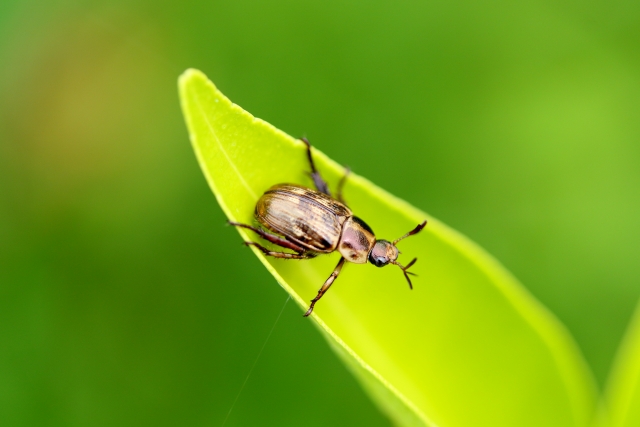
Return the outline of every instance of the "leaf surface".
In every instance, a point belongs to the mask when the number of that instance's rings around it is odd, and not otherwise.
[[[412,269],[421,276],[414,279],[414,291],[410,291],[400,271],[394,265],[379,269],[374,266],[347,264],[336,282],[316,307],[311,319],[317,326],[331,346],[385,413],[398,425],[455,427],[470,426],[536,426],[581,427],[590,424],[596,395],[590,373],[570,336],[559,322],[526,292],[502,266],[476,245],[452,229],[353,173],[345,185],[345,197],[352,210],[372,227],[378,238],[396,239],[427,218],[429,223],[423,232],[399,243],[400,263],[407,264],[414,256],[420,259]],[[188,70],[179,79],[180,97],[192,145],[205,176],[224,212],[231,220],[252,224],[255,204],[264,191],[276,183],[289,182],[312,186],[303,144],[231,103],[200,71]],[[267,258],[254,248],[254,253],[304,311],[340,258],[336,253],[301,262]],[[333,189],[343,173],[343,168],[316,149],[314,155],[318,168]],[[257,240],[256,236],[239,229],[243,240]]]
[[[635,427],[640,425],[640,304],[639,304],[622,344],[613,367],[611,377],[607,388],[606,397],[607,406],[609,410],[609,422],[601,424],[613,427]]]

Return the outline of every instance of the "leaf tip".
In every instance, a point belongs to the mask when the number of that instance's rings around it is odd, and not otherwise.
[[[202,78],[206,79],[206,77],[203,72],[197,69],[193,68],[188,68],[180,75],[178,79],[179,83],[181,86],[188,83],[191,79],[198,78]]]
[[[188,68],[179,76],[178,81],[178,87],[180,92],[182,93],[186,92],[188,87],[201,83],[212,86],[215,90],[215,85],[211,82],[203,72],[197,69],[193,68]]]

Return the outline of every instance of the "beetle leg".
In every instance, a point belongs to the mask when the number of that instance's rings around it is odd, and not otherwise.
[[[340,273],[341,270],[345,262],[345,258],[341,257],[336,267],[329,277],[325,282],[318,292],[317,296],[313,299],[311,301],[310,307],[304,315],[304,317],[309,316],[312,312],[315,304],[324,294],[331,286]]]
[[[259,235],[266,240],[277,245],[294,251],[300,253],[305,252],[305,249],[296,244],[276,235],[267,232],[258,228],[245,224],[228,221],[228,224],[248,229],[253,231]]]
[[[311,150],[311,146],[309,142],[305,137],[300,140],[306,144],[307,152],[307,156],[310,164],[311,170],[311,177],[317,190],[322,193],[331,196],[327,183],[323,179],[320,174],[317,170],[314,163]]]
[[[249,241],[245,241],[244,244],[248,246],[254,246],[264,253],[265,255],[274,257],[275,258],[298,259],[298,260],[303,259],[307,259],[312,258],[316,255],[312,253],[296,253],[296,254],[281,252],[271,251],[263,246],[256,242]]]
[[[347,206],[347,204],[344,199],[343,196],[342,191],[345,183],[351,171],[349,167],[345,167],[345,173],[338,183],[337,188],[336,195],[336,199],[340,202],[346,206]]]

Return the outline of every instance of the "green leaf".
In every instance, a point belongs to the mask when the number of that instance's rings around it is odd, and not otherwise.
[[[640,425],[640,304],[639,304],[614,364],[606,393],[606,399],[608,410],[609,422],[604,424],[613,427],[636,427]]]
[[[351,209],[374,229],[379,238],[396,239],[427,218],[429,223],[423,232],[400,243],[400,262],[405,264],[417,255],[415,289],[410,291],[400,271],[395,266],[379,269],[371,265],[347,265],[334,285],[317,305],[311,320],[300,317],[301,322],[313,320],[328,342],[376,402],[398,426],[509,426],[564,427],[589,425],[594,410],[595,392],[592,378],[576,346],[562,325],[524,290],[508,272],[480,248],[455,231],[354,173],[347,181],[345,197]],[[229,102],[201,72],[189,69],[180,78],[179,87],[182,105],[192,143],[202,170],[228,219],[251,224],[256,201],[273,183],[290,182],[311,186],[303,144]],[[336,265],[339,255],[333,254],[306,261],[267,259],[257,250],[253,251],[275,278],[303,310]],[[319,151],[313,151],[319,171],[334,186],[345,171]],[[238,229],[244,240],[256,240],[256,236]]]

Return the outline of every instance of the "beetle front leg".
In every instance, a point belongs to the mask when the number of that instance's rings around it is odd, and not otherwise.
[[[311,301],[310,307],[304,315],[304,317],[308,317],[312,312],[315,304],[324,294],[330,288],[332,284],[338,276],[345,262],[345,258],[341,257],[336,267],[329,277],[323,285],[318,292],[317,296],[313,299]]]
[[[308,161],[309,161],[311,169],[311,176],[315,186],[318,191],[327,195],[331,196],[327,183],[323,179],[320,174],[317,170],[314,163],[311,150],[311,145],[306,138],[300,138],[300,140],[306,144]]]

